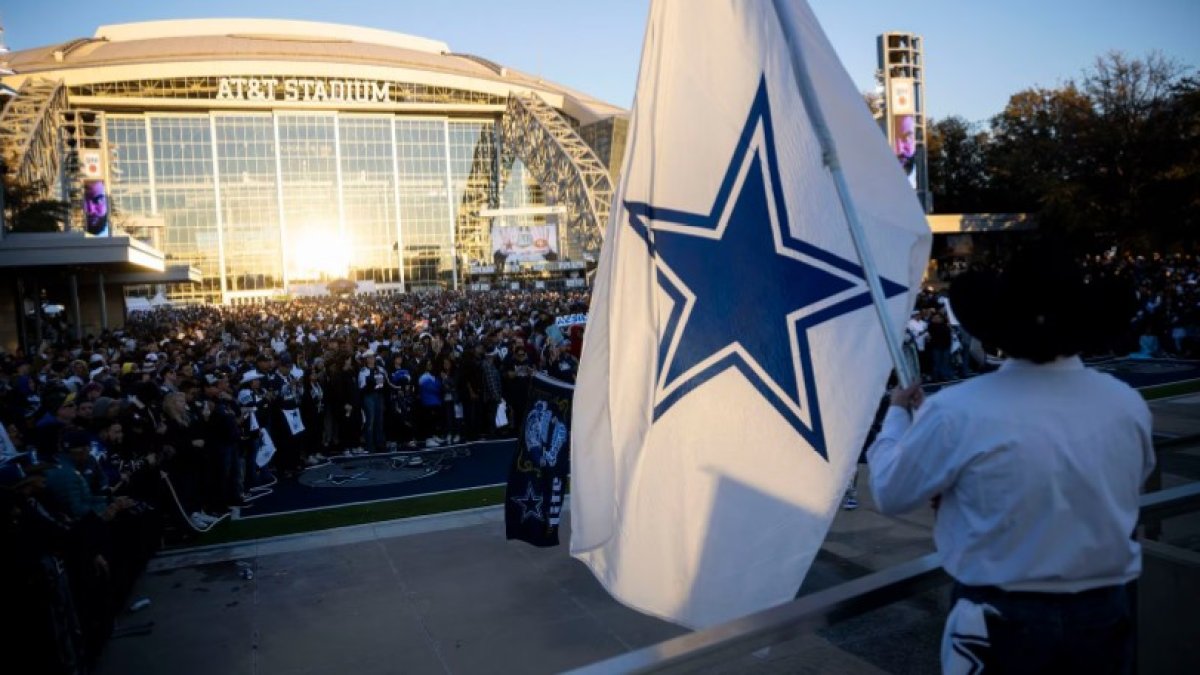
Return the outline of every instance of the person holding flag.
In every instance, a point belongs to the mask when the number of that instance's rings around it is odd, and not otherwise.
[[[933,535],[945,569],[955,580],[953,605],[941,644],[944,673],[1133,673],[1134,623],[1129,586],[1141,572],[1140,546],[1133,534],[1138,518],[1138,492],[1155,465],[1149,408],[1138,392],[1114,377],[1086,368],[1077,355],[1129,320],[1133,293],[1084,282],[1084,272],[1057,246],[1026,250],[1005,265],[1003,273],[971,272],[954,280],[950,301],[963,327],[1010,357],[999,370],[942,390],[925,401],[919,386],[895,389],[882,429],[868,454],[872,491],[880,513],[902,513],[934,500],[939,507]]]
[[[793,599],[824,538],[856,462],[888,374],[901,357],[898,335],[916,298],[932,240],[923,212],[880,131],[807,6],[801,1],[750,0],[743,2],[654,2],[651,8],[624,165],[602,248],[573,402],[571,458],[571,551],[619,601],[641,611],[690,627],[709,626]]]

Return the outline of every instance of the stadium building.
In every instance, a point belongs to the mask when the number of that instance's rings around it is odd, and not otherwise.
[[[587,266],[596,260],[627,126],[626,110],[475,55],[456,53],[444,42],[373,29],[311,22],[239,19],[164,21],[101,26],[93,37],[2,55],[4,111],[0,114],[0,151],[11,177],[73,203],[71,231],[128,239],[131,249],[159,251],[163,270],[182,266],[188,273],[157,277],[170,299],[229,303],[324,292],[331,279],[353,279],[361,292],[556,284],[582,285]],[[108,219],[97,226],[84,203],[97,192],[108,195]]]

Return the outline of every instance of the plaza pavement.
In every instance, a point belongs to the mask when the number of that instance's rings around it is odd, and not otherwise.
[[[173,553],[156,558],[134,591],[153,599],[150,608],[118,619],[125,628],[153,621],[152,631],[113,639],[99,663],[99,675],[137,675],[146,673],[217,674],[549,673],[580,666],[679,635],[683,629],[625,608],[611,598],[583,565],[569,558],[565,545],[544,550],[504,539],[502,507],[479,509]],[[910,599],[772,648],[766,655],[747,655],[709,672],[872,674],[935,672],[942,617],[947,608],[947,589]],[[800,593],[812,592],[931,552],[932,511],[922,510],[899,517],[884,517],[874,510],[863,470],[858,511],[840,512]],[[1156,432],[1166,437],[1200,433],[1200,394],[1155,402]],[[1167,475],[1165,487],[1185,478]]]

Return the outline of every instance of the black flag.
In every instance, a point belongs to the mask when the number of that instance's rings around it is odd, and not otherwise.
[[[523,540],[536,546],[555,546],[559,544],[558,531],[569,468],[571,407],[573,392],[573,385],[539,374],[532,379],[524,419],[514,420],[518,427],[519,438],[506,489],[505,514],[507,538]]]

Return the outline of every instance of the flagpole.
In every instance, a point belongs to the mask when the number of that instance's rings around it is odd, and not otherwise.
[[[870,295],[882,328],[887,346],[895,367],[901,386],[908,387],[918,378],[910,371],[898,338],[892,329],[884,305],[885,299],[876,266],[848,188],[833,139],[821,110],[816,101],[815,91],[801,55],[798,37],[795,33],[796,22],[792,20],[787,0],[772,0],[779,23],[784,34],[796,79],[805,109],[812,123],[822,150],[823,161],[830,171],[834,180],[839,200],[845,214],[852,239],[861,264]]]

